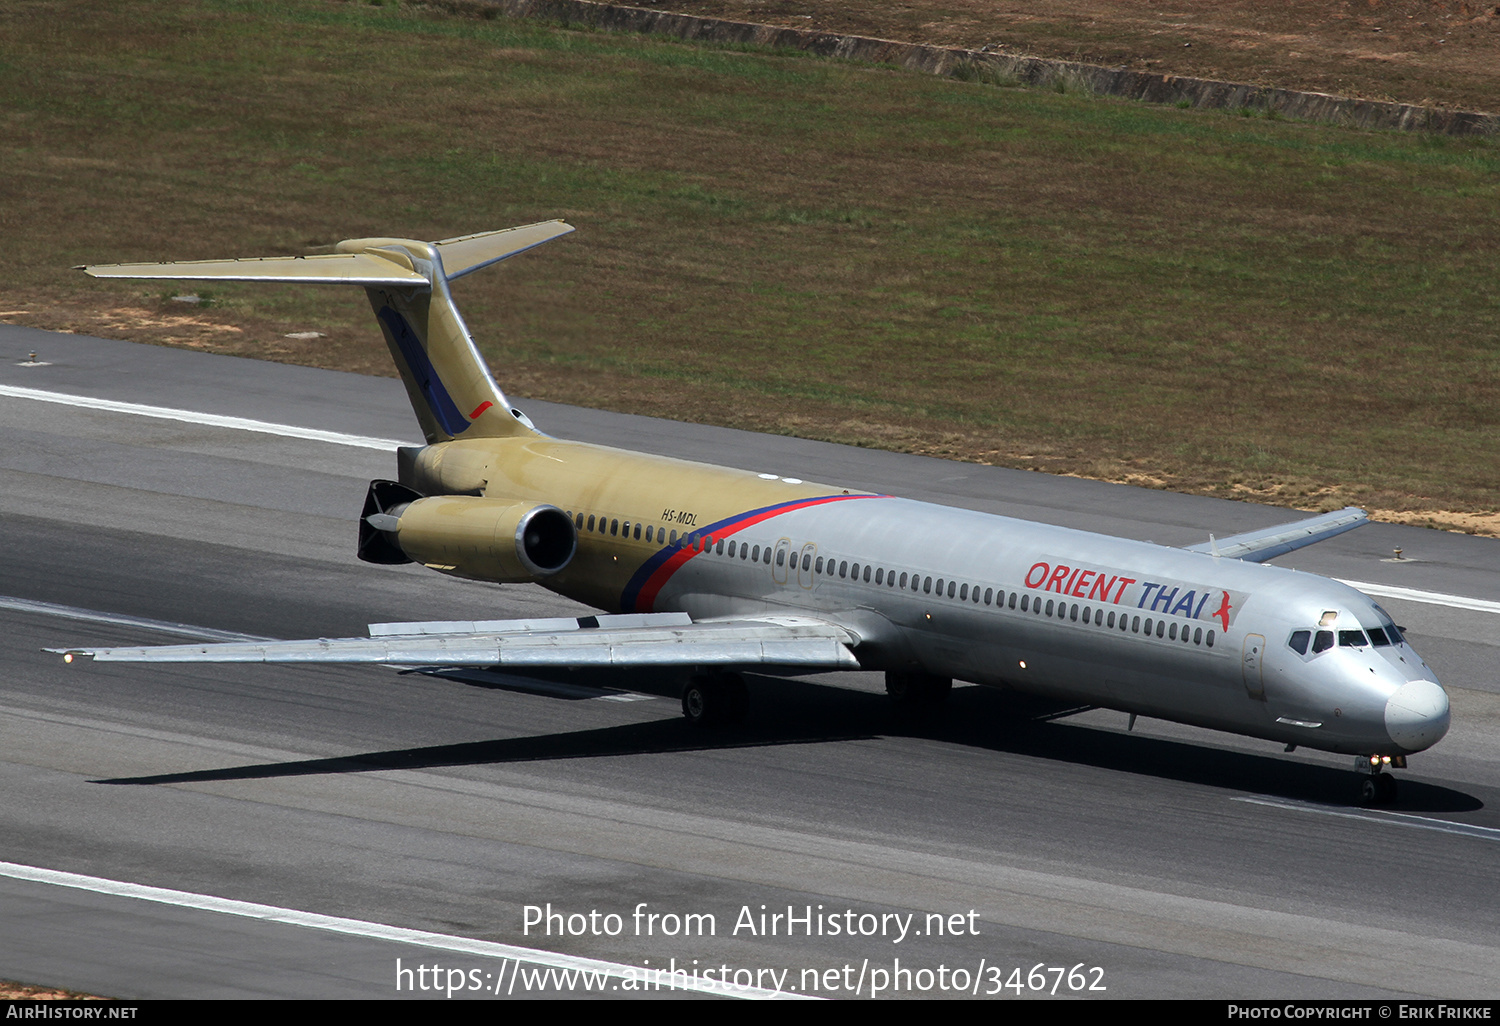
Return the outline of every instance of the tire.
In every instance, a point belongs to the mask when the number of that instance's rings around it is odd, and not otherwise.
[[[748,708],[748,693],[743,679],[739,674],[726,673],[707,675],[693,675],[683,689],[682,706],[684,716],[694,727],[713,728],[737,723],[744,719]]]
[[[1398,788],[1396,779],[1387,773],[1365,775],[1360,787],[1360,804],[1367,806],[1383,806],[1393,804],[1396,800]]]
[[[935,707],[944,703],[952,688],[952,679],[925,674],[886,672],[886,689],[888,694],[897,705],[905,708],[922,709]]]

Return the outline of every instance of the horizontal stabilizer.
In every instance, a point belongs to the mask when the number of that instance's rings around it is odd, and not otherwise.
[[[574,231],[573,227],[559,219],[525,226],[464,236],[435,243],[441,256],[447,278],[451,280],[461,277],[495,262],[520,253],[542,243]]]
[[[199,663],[217,662],[370,664],[420,667],[463,666],[507,667],[706,666],[771,666],[810,669],[857,669],[859,665],[850,648],[858,640],[845,629],[824,621],[798,617],[691,622],[679,614],[670,614],[672,622],[605,625],[610,620],[633,621],[658,617],[600,616],[601,627],[582,626],[577,619],[562,620],[566,627],[506,632],[376,634],[376,629],[393,625],[372,625],[373,637],[92,649],[49,649],[69,659],[85,655],[100,661]]]
[[[339,253],[292,257],[279,257],[101,265],[93,265],[80,268],[91,276],[103,278],[136,278],[178,280],[205,280],[327,284],[352,284],[370,286],[428,286],[428,278],[413,268],[410,259],[400,260],[395,253],[389,256],[367,250],[360,253]]]
[[[1200,552],[1252,562],[1263,562],[1276,556],[1325,540],[1368,523],[1368,515],[1356,506],[1346,508],[1297,522],[1245,533],[1218,540],[1185,547],[1190,551]]]
[[[323,284],[348,284],[379,287],[431,287],[433,269],[418,255],[428,244],[393,238],[369,238],[340,241],[335,253],[295,256],[82,266],[78,268],[95,277]],[[452,280],[575,230],[560,219],[541,223],[459,237],[431,244],[439,252],[445,277]]]

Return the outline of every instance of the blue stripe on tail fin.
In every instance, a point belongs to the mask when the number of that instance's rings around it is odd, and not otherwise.
[[[411,384],[415,385],[416,394],[422,397],[433,420],[451,437],[457,437],[470,427],[470,422],[457,407],[432,364],[419,338],[405,319],[390,305],[378,306],[377,316],[385,330],[388,340],[404,362],[411,375]],[[372,306],[377,301],[378,290],[371,289]]]

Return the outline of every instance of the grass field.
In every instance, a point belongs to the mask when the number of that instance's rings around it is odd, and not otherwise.
[[[172,301],[176,290],[94,281],[65,268],[87,262],[297,253],[365,234],[438,238],[561,216],[580,231],[454,288],[500,382],[517,395],[1321,508],[1354,500],[1385,511],[1494,513],[1500,503],[1500,141],[1381,134],[940,79],[792,54],[721,49],[357,2],[19,2],[0,7],[0,264],[12,287],[0,319],[375,373],[391,373],[363,296],[330,289],[215,288],[198,307]]]

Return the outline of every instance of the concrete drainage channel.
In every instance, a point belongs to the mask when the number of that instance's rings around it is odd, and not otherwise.
[[[686,40],[802,50],[822,56],[893,65],[925,73],[1012,85],[1104,95],[1160,104],[1188,105],[1196,108],[1238,110],[1365,129],[1420,131],[1452,135],[1500,135],[1500,115],[1351,98],[1316,93],[1014,55],[996,51],[969,50],[685,15],[581,0],[430,0],[430,6],[462,13],[535,19],[596,29],[672,37]]]

